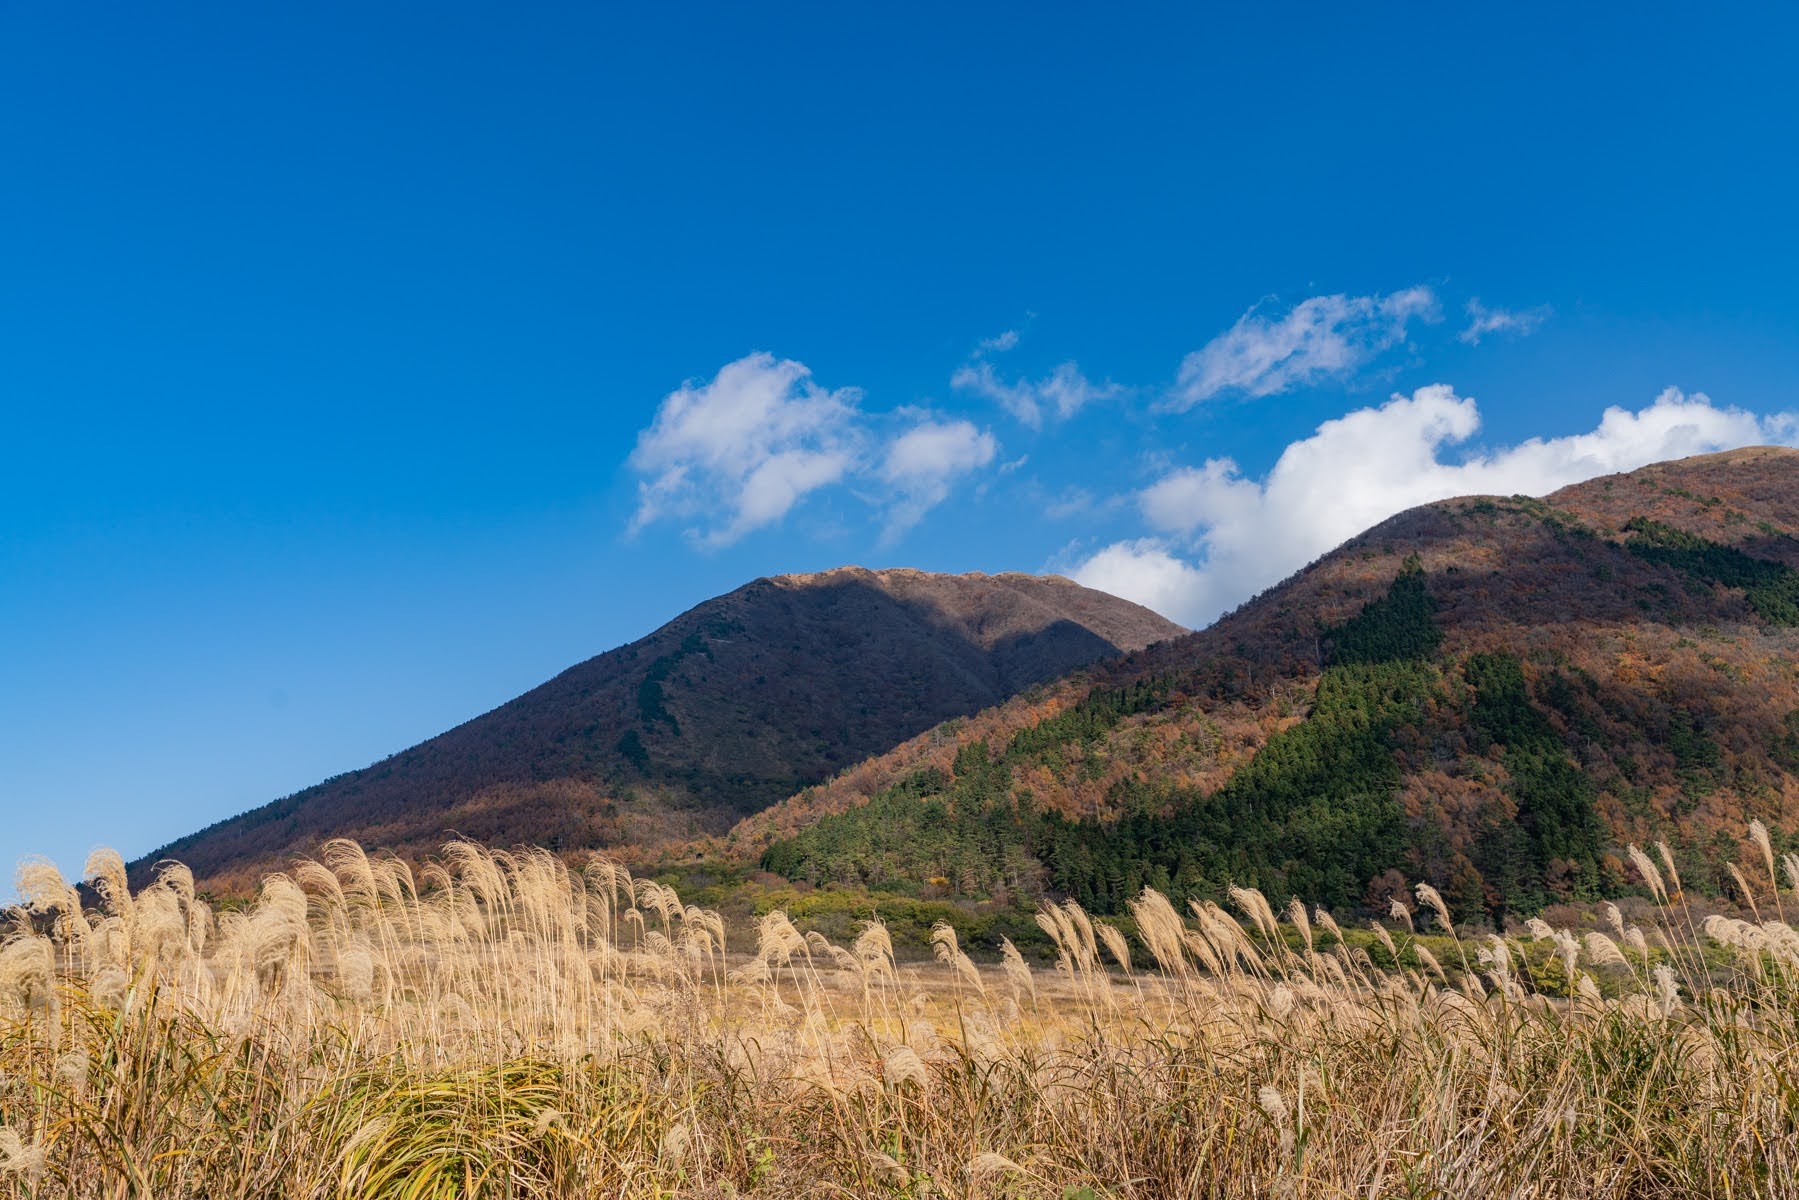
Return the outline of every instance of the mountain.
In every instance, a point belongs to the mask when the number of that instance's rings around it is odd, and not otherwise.
[[[1665,463],[1568,487],[1548,497],[1471,497],[1427,505],[1386,520],[1211,626],[938,728],[747,819],[712,847],[797,881],[1026,905],[1047,891],[1114,913],[1146,883],[1181,897],[1215,896],[1234,883],[1341,907],[1380,909],[1411,880],[1432,882],[1462,919],[1503,919],[1556,902],[1622,894],[1643,886],[1626,846],[1669,842],[1692,890],[1731,891],[1730,863],[1765,872],[1763,853],[1743,840],[1750,819],[1766,823],[1775,852],[1799,849],[1799,451],[1756,448]]]
[[[700,605],[638,642],[592,658],[489,713],[365,769],[339,776],[171,843],[134,865],[140,873],[159,858],[177,857],[217,888],[252,886],[261,871],[334,836],[413,853],[433,851],[452,832],[500,844],[537,843],[559,848],[639,846],[715,832],[810,783],[951,718],[992,706],[1023,689],[1185,631],[1146,609],[1055,576],[944,574],[848,567],[822,573],[764,578]]]

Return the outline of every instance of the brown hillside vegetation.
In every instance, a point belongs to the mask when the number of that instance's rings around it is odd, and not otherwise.
[[[935,878],[937,890],[979,897],[1049,890],[1113,912],[1143,884],[1214,896],[1233,881],[1376,905],[1406,877],[1426,879],[1455,897],[1459,917],[1503,916],[1522,902],[1594,897],[1642,886],[1621,847],[1665,839],[1692,865],[1688,886],[1736,891],[1726,865],[1744,853],[1739,831],[1758,818],[1787,846],[1799,825],[1799,565],[1799,451],[1758,448],[1670,462],[1573,486],[1544,499],[1476,497],[1425,505],[1383,522],[1205,630],[1023,694],[994,709],[943,725],[742,822],[712,851],[754,858],[799,880],[897,887]],[[1415,619],[1425,641],[1413,651],[1345,654],[1352,641]],[[1350,766],[1371,781],[1339,802],[1323,799]],[[954,828],[986,848],[928,847],[930,831]],[[1425,607],[1404,617],[1401,591]],[[1320,682],[1334,680],[1323,717]]]
[[[906,964],[879,916],[835,941],[775,909],[740,939],[719,913],[595,854],[574,865],[541,849],[510,853],[457,842],[419,870],[336,841],[264,882],[253,905],[215,912],[177,863],[133,895],[118,857],[102,850],[88,861],[92,906],[46,862],[27,863],[18,878],[24,905],[0,913],[0,1197],[568,1198],[955,1197],[971,1200],[1527,1197],[1549,1200],[1799,1196],[1799,933],[1780,915],[1799,887],[1799,855],[1750,863],[1748,915],[1702,914],[1647,865],[1654,895],[1605,908],[1603,929],[1532,920],[1513,937],[1470,933],[1426,884],[1416,888],[1418,910],[1363,924],[1247,889],[1181,908],[1151,889],[1132,898],[1127,918],[1095,918],[1071,900],[1034,911],[1053,968],[1002,942],[1000,963],[983,969],[947,923],[931,931],[937,964]]]
[[[348,773],[166,845],[134,867],[139,877],[159,858],[180,857],[210,886],[248,891],[261,874],[330,837],[347,836],[415,856],[435,849],[452,833],[509,844],[532,843],[562,850],[641,845],[723,831],[743,816],[947,719],[989,707],[1026,687],[1183,631],[1146,609],[1060,578],[1016,574],[951,576],[904,569],[874,571],[848,567],[822,573],[761,579],[694,608],[640,641],[592,658],[491,712],[363,770]]]

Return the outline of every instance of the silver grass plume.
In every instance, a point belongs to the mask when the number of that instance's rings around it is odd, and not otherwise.
[[[1740,891],[1744,900],[1755,913],[1759,916],[1754,894],[1742,872],[1735,863],[1727,863],[1726,868]]]
[[[1586,934],[1584,940],[1588,957],[1595,965],[1629,967],[1629,962],[1617,944],[1604,933],[1595,931]]]
[[[1390,899],[1389,914],[1389,919],[1404,921],[1408,931],[1415,932],[1412,916],[1412,911],[1397,895]]]
[[[1256,925],[1272,944],[1279,942],[1278,926],[1271,908],[1263,893],[1257,889],[1232,885],[1228,890],[1229,897]]]
[[[1446,904],[1438,891],[1428,883],[1420,882],[1415,889],[1421,903],[1431,908],[1438,918],[1446,932],[1453,933],[1454,928]]]
[[[1765,824],[1760,819],[1752,819],[1749,826],[1750,838],[1762,853],[1770,879],[1777,892],[1778,888],[1778,874],[1775,856],[1771,843],[1769,832]]]
[[[1179,915],[1164,894],[1146,887],[1127,907],[1137,925],[1139,934],[1161,970],[1172,975],[1184,974],[1187,966],[1184,952],[1186,929]]]
[[[1665,904],[1668,899],[1668,893],[1661,872],[1654,862],[1634,843],[1627,846],[1627,855],[1642,876],[1656,898]]]
[[[1095,926],[1095,933],[1122,970],[1129,974],[1132,970],[1131,957],[1128,942],[1124,934],[1115,926],[1103,923]]]
[[[1683,890],[1678,870],[1670,849],[1665,841],[1657,841],[1656,848],[1659,856],[1666,870],[1668,879],[1672,884],[1674,892],[1678,893]]]

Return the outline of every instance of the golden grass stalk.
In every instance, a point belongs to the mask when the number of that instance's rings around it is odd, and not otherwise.
[[[1347,932],[1327,913],[1236,888],[1242,923],[1208,900],[1180,909],[1152,890],[1129,905],[1138,941],[1066,902],[1039,911],[1056,965],[1044,970],[1008,939],[975,950],[945,924],[933,932],[936,964],[901,964],[886,926],[870,921],[843,947],[775,912],[758,920],[754,954],[729,953],[723,918],[601,859],[575,870],[543,851],[499,852],[459,842],[418,873],[342,841],[266,881],[250,907],[215,914],[175,863],[131,894],[114,855],[89,862],[100,903],[92,909],[44,862],[27,862],[0,956],[0,1196],[376,1197],[1069,1196],[1121,1197],[1498,1195],[1542,1197],[1797,1196],[1799,1172],[1799,934],[1783,921],[1716,915],[1691,928],[1671,860],[1630,855],[1662,904],[1647,931],[1602,908],[1608,932],[1576,933],[1533,920],[1527,940],[1420,937],[1401,903],[1402,945],[1383,924]],[[1418,900],[1453,935],[1443,898],[1420,886]]]

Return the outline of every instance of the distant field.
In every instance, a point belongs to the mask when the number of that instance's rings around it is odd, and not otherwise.
[[[0,949],[0,1195],[141,1197],[762,1196],[1050,1197],[1799,1196],[1799,936],[1787,923],[1799,859],[1767,853],[1740,871],[1760,907],[1749,921],[1689,909],[1669,856],[1632,853],[1659,902],[1577,934],[1532,921],[1527,938],[1457,938],[1433,890],[1380,924],[1352,930],[1296,903],[1279,913],[1253,890],[1182,912],[1146,890],[1119,924],[1097,922],[1072,903],[1039,911],[1056,963],[1034,967],[1006,940],[997,965],[977,966],[945,925],[935,933],[935,963],[903,965],[878,921],[834,942],[774,911],[759,918],[753,945],[728,944],[724,919],[602,859],[575,873],[554,857],[456,844],[420,874],[339,841],[319,860],[269,878],[251,908],[213,913],[177,865],[132,896],[115,854],[89,863],[95,907],[46,866],[26,864]]]

